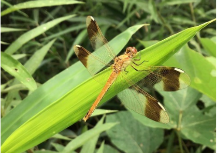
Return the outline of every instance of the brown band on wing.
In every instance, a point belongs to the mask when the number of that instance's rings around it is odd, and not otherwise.
[[[179,80],[180,72],[176,70],[172,67],[164,67],[162,70],[161,68],[160,75],[163,76],[162,80],[164,84],[164,90],[167,91],[175,91],[180,89],[180,84]]]
[[[142,90],[138,90],[136,91],[142,94],[146,97],[145,109],[144,110],[144,115],[149,118],[155,121],[160,122],[161,122],[161,115],[160,117],[161,111],[163,111],[165,110],[162,110],[162,106],[159,105],[157,99],[156,99],[147,93]]]
[[[92,16],[88,16],[86,20],[86,23],[88,35],[92,45],[94,49],[98,49],[96,47],[97,44],[96,43],[100,41],[98,40],[96,39],[100,39],[101,44],[99,45],[101,46],[107,43],[108,43],[106,39],[103,35],[97,23]]]
[[[161,116],[160,118],[160,113],[162,110],[162,108],[158,105],[158,101],[154,98],[150,96],[146,96],[147,100],[146,106],[145,109],[145,116],[146,116],[151,119],[155,121],[160,122]]]
[[[87,61],[88,57],[90,54],[90,52],[86,50],[86,49],[81,46],[77,45],[76,44],[73,48],[75,52],[75,53],[80,61],[81,61],[84,66],[87,67]]]

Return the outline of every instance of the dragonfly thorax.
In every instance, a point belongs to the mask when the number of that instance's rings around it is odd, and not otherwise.
[[[114,64],[112,66],[113,70],[117,73],[122,71],[126,69],[127,66],[131,64],[132,58],[129,58],[128,55],[124,55],[126,54],[122,55],[121,55],[115,58]]]
[[[137,49],[134,47],[128,47],[126,50],[124,55],[121,55],[115,58],[113,66],[112,66],[114,71],[117,73],[126,69],[127,66],[131,64],[132,60],[136,55],[137,53]]]

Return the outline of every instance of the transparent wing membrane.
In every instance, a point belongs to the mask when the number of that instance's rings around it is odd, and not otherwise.
[[[88,36],[90,40],[92,46],[94,50],[97,50],[94,53],[95,55],[100,57],[105,63],[108,63],[116,57],[116,55],[112,50],[112,49],[109,45],[107,40],[106,39],[103,35],[98,25],[95,20],[92,16],[88,16],[86,20],[86,24],[87,28]]]

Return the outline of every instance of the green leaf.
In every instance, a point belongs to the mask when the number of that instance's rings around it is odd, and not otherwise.
[[[13,28],[1,27],[1,33],[9,32],[22,31],[27,30],[25,29],[21,29]]]
[[[7,72],[13,76],[17,79],[23,84],[31,91],[34,91],[37,87],[36,83],[35,81],[26,69],[20,62],[16,60],[6,53],[2,52],[1,55],[1,67]]]
[[[39,26],[38,27],[31,30],[25,33],[15,40],[5,51],[5,52],[9,54],[13,54],[15,52],[20,48],[26,43],[32,39],[43,33],[59,23],[70,18],[74,17],[76,15],[69,15],[69,16],[58,18]]]
[[[104,145],[104,148],[103,153],[121,153],[119,151],[109,145]]]
[[[108,110],[100,109],[96,109],[91,116],[103,115],[104,114],[117,112],[119,110]]]
[[[63,145],[56,143],[51,142],[51,144],[55,149],[56,150],[59,152],[63,151],[64,147]]]
[[[62,5],[75,4],[84,3],[82,2],[81,2],[73,0],[50,0],[48,1],[39,0],[35,1],[30,1],[22,3],[12,6],[9,8],[1,12],[1,16],[3,16],[14,11],[22,9],[27,9],[31,8],[44,7],[53,6]]]
[[[99,135],[101,132],[109,130],[111,128],[117,124],[117,123],[112,122],[114,123],[111,123],[101,124],[87,131],[70,142],[69,142],[63,151],[65,153],[71,152],[72,151],[78,148],[84,144],[88,141],[89,141],[97,135]]]
[[[97,142],[100,134],[101,133],[97,134],[92,138],[91,137],[91,141],[86,142],[83,146],[80,152],[81,153],[88,153],[86,152],[90,153],[94,153],[96,145],[97,145]],[[95,128],[100,126],[103,125],[104,117],[102,117],[95,127]]]
[[[215,101],[216,97],[216,66],[212,64],[209,60],[200,54],[191,49],[186,45],[180,50],[180,51],[167,61],[163,64],[167,66],[172,66],[180,68],[186,71],[186,72],[189,76],[191,78],[191,82],[190,86],[194,88],[208,96]]]
[[[213,149],[215,149],[216,140],[215,139],[215,130],[216,120],[215,116],[211,117],[208,116],[203,114],[203,111],[199,110],[196,105],[197,101],[200,99],[201,95],[199,92],[191,88],[187,88],[176,92],[160,92],[164,97],[164,103],[171,119],[169,125],[178,131],[180,131],[183,136],[184,139],[190,139],[191,141],[205,145]]]
[[[24,66],[28,72],[32,75],[33,75],[36,70],[40,65],[45,56],[49,50],[50,48],[53,44],[55,40],[53,40],[48,43],[49,44],[44,45],[41,49],[37,50],[25,64]],[[21,90],[22,88],[22,86],[19,90],[15,90],[8,93],[5,105],[5,108],[7,108],[13,100],[15,96],[16,96],[20,89]],[[12,86],[18,84],[18,81],[16,80],[15,79],[11,85]]]
[[[132,114],[134,118],[140,122],[144,125],[155,128],[170,129],[171,129],[171,125],[170,127],[169,124],[166,124],[154,121],[135,112],[131,110],[129,110]]]
[[[106,119],[106,123],[120,122],[118,123],[121,123],[117,125],[111,129],[107,131],[107,133],[113,144],[114,145],[118,148],[124,152],[148,153],[151,153],[158,148],[163,141],[163,130],[160,129],[150,128],[143,125],[139,122],[133,118],[132,114],[126,111],[122,111],[115,114],[109,115],[108,115]]]
[[[37,69],[39,67],[45,56],[55,41],[55,40],[56,39],[52,40],[41,48],[42,49],[37,50],[25,64],[24,67],[25,65],[26,69],[31,73],[29,74],[33,74]]]
[[[5,45],[9,45],[9,43],[1,41],[1,44]]]
[[[200,41],[203,46],[204,49],[212,56],[216,57],[216,42],[211,40],[212,39],[204,38],[200,38]]]
[[[101,144],[100,148],[98,149],[96,153],[105,153],[103,152],[104,148],[104,140]]]

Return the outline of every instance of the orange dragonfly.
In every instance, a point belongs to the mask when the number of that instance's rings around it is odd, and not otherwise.
[[[83,47],[79,45],[75,45],[73,49],[78,58],[87,69],[91,75],[95,75],[98,66],[101,65],[106,66],[108,62],[112,60],[115,62],[110,66],[111,72],[110,76],[102,76],[101,80],[107,79],[107,81],[102,89],[100,93],[83,119],[85,122],[91,115],[97,106],[108,90],[110,90],[113,85],[116,88],[124,88],[127,84],[128,88],[119,93],[119,97],[126,107],[157,122],[168,123],[169,121],[169,116],[166,111],[162,104],[156,99],[146,92],[140,87],[136,83],[140,84],[144,87],[153,87],[154,85],[158,85],[165,91],[175,91],[186,87],[190,84],[190,79],[186,73],[182,70],[174,67],[156,66],[149,67],[145,69],[142,66],[145,61],[138,63],[141,59],[137,57],[137,49],[134,47],[128,47],[124,54],[116,57],[115,53],[113,52],[106,39],[103,35],[98,25],[92,16],[88,16],[86,20],[87,31],[92,46],[94,50],[101,48],[105,51],[98,53],[92,53],[87,50]],[[140,81],[138,79],[142,77],[136,77],[132,78],[132,76],[128,75],[130,68],[144,78]]]

